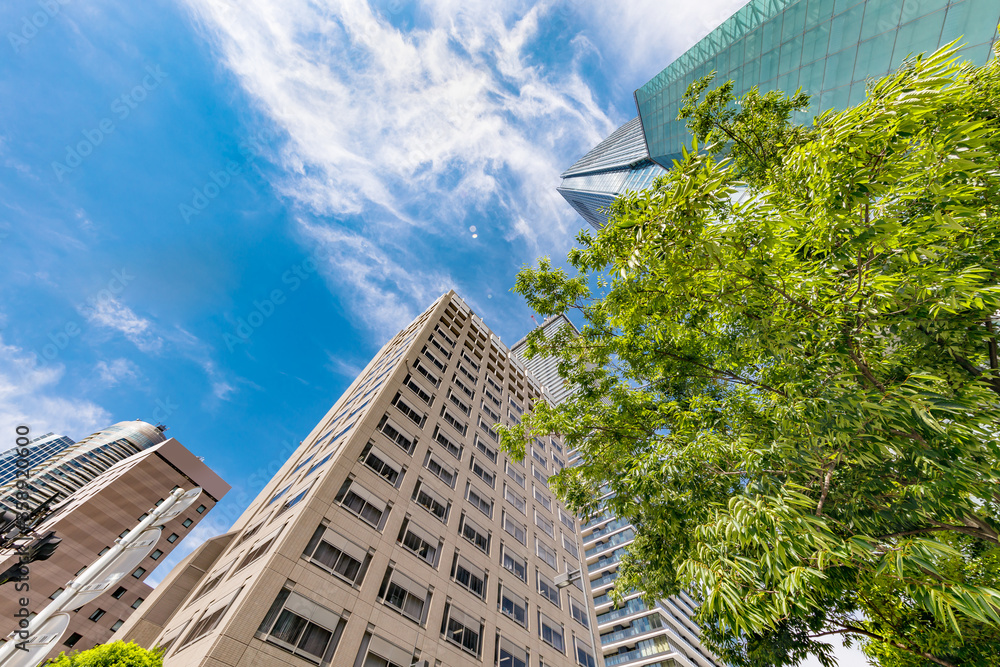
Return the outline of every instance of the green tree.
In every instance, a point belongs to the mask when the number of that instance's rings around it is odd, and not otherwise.
[[[539,404],[521,425],[503,430],[503,447],[520,457],[531,434],[560,432],[582,461],[551,480],[558,495],[580,513],[608,510],[636,525],[637,536],[623,560],[615,594],[642,589],[651,599],[687,590],[697,597],[706,641],[731,665],[790,665],[813,653],[827,666],[834,663],[825,639],[837,633],[883,665],[1000,665],[998,537],[1000,526],[1000,385],[995,316],[1000,310],[998,208],[1000,201],[1000,67],[996,58],[981,69],[962,64],[949,46],[871,85],[864,102],[843,112],[822,114],[810,127],[792,127],[788,116],[805,101],[751,92],[732,113],[729,92],[700,99],[708,83],[691,88],[683,114],[706,149],[688,151],[652,189],[616,200],[609,224],[595,235],[583,231],[568,258],[573,277],[544,259],[519,273],[515,289],[543,316],[577,310],[585,322],[579,335],[529,336],[529,354],[557,355],[562,373],[580,392],[558,408]]]
[[[64,653],[46,663],[47,667],[163,667],[163,660],[161,654],[156,650],[147,650],[131,642],[117,641],[100,645],[86,651],[76,651],[68,656]]]

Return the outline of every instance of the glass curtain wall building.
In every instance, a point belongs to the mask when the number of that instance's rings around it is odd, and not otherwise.
[[[676,120],[684,91],[692,81],[716,70],[716,83],[734,80],[734,92],[738,97],[756,86],[763,92],[775,90],[790,94],[800,88],[811,96],[811,107],[793,120],[806,123],[822,111],[843,109],[863,101],[868,78],[880,78],[899,67],[908,56],[931,52],[955,39],[965,45],[959,55],[977,66],[985,63],[990,56],[1000,21],[1000,3],[992,0],[752,0],[634,93],[638,116],[610,136],[564,173],[558,190],[591,225],[600,226],[607,222],[606,206],[617,196],[639,188],[622,177],[623,164],[609,165],[604,172],[588,171],[588,165],[602,156],[626,153],[635,165],[643,159],[667,169],[691,140],[684,121]],[[636,134],[642,133],[645,152],[637,150]],[[590,182],[599,175],[604,177],[596,187]]]
[[[635,118],[622,126],[563,173],[561,185],[556,189],[591,225],[598,229],[607,222],[606,210],[618,195],[628,191],[639,191],[650,186],[655,178],[665,170],[649,159],[639,117]]]
[[[67,436],[48,433],[30,441],[26,447],[29,453],[26,459],[27,465],[26,469],[29,470],[72,445],[74,441]],[[19,468],[18,463],[20,458],[17,453],[18,448],[14,447],[0,454],[0,486],[14,478]]]

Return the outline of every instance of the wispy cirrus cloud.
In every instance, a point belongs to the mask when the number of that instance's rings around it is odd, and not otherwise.
[[[109,362],[104,360],[99,361],[95,366],[95,370],[101,383],[110,386],[114,386],[123,382],[131,382],[137,380],[140,372],[136,363],[124,358],[118,358]]]
[[[115,297],[109,297],[95,301],[92,305],[82,306],[78,311],[92,324],[117,331],[143,352],[159,352],[163,346],[163,339],[155,333],[152,321],[138,315],[129,307]]]
[[[285,140],[269,157],[281,168],[273,186],[303,211],[302,235],[331,266],[324,274],[336,293],[353,292],[349,306],[369,326],[381,332],[394,329],[464,277],[439,256],[426,253],[428,243],[460,250],[469,239],[469,224],[488,225],[503,247],[480,248],[484,259],[515,266],[556,245],[564,245],[580,226],[579,219],[554,190],[560,171],[588,145],[601,139],[616,126],[589,88],[576,60],[591,53],[592,45],[567,38],[557,63],[543,63],[535,54],[544,32],[566,17],[565,7],[552,2],[442,2],[425,5],[403,4],[399,14],[361,0],[187,0],[187,4],[228,68]]]

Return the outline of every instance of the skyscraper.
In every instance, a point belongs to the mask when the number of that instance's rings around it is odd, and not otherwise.
[[[383,347],[226,535],[209,541],[176,567],[154,592],[144,609],[124,625],[117,637],[166,648],[166,663],[172,666],[290,664],[420,667],[484,664],[506,667],[596,665],[594,619],[579,579],[560,587],[560,574],[581,569],[578,524],[547,489],[547,480],[564,456],[559,438],[536,438],[522,464],[501,453],[493,424],[515,422],[536,401],[543,400],[541,388],[503,344],[457,295],[450,291]]]
[[[118,462],[165,440],[162,428],[137,420],[117,423],[81,440],[44,459],[39,466],[28,468],[29,473],[26,480],[10,480],[0,486],[0,508],[17,512],[18,502],[14,494],[27,491],[29,497],[20,501],[34,507],[39,505],[54,495],[60,500],[68,497]],[[19,489],[16,481],[26,482],[26,488]]]
[[[31,563],[25,587],[15,592],[16,580],[0,589],[0,638],[18,626],[15,614],[21,606],[38,613],[80,572],[95,561],[175,488],[201,486],[204,492],[194,505],[166,524],[160,540],[149,554],[115,586],[73,612],[67,631],[47,656],[54,657],[61,651],[89,648],[106,641],[151,594],[152,588],[144,582],[150,572],[182,542],[231,487],[179,442],[172,438],[148,446],[112,464],[63,498],[57,508],[36,530],[39,535],[53,530],[62,541],[50,559]],[[135,433],[144,433],[152,439],[161,432],[151,425],[140,422],[124,422],[121,429],[102,431],[106,435],[111,431],[117,440],[137,440]],[[13,565],[20,559],[15,550],[0,550],[0,572]],[[92,438],[90,443],[99,442],[105,438]],[[105,457],[98,446],[97,452],[96,456]]]
[[[596,612],[598,639],[605,666],[632,665],[646,667],[712,667],[717,664],[715,658],[700,642],[700,628],[691,620],[696,610],[696,602],[684,593],[647,606],[640,598],[640,592],[626,593],[624,606],[615,609],[608,594],[617,579],[618,563],[625,550],[635,537],[635,528],[626,521],[607,513],[602,513],[586,520],[581,527],[588,593]],[[543,385],[551,399],[557,404],[571,397],[577,389],[559,376],[556,357],[536,356],[531,359],[523,358],[527,347],[525,338],[512,345],[512,353],[521,356],[526,367]],[[564,314],[548,318],[540,327],[546,340],[567,327],[577,330]],[[571,467],[580,461],[576,451],[568,451],[568,462]]]
[[[691,140],[684,121],[676,120],[687,85],[714,70],[717,74],[716,85],[731,79],[738,97],[757,85],[762,92],[774,90],[792,94],[800,87],[811,96],[811,107],[793,120],[804,123],[820,112],[845,108],[863,101],[867,79],[884,76],[899,67],[908,56],[932,51],[956,39],[966,45],[960,56],[979,66],[990,57],[1000,19],[1000,6],[993,0],[933,0],[901,2],[897,0],[752,0],[634,93],[638,116],[602,142],[564,173],[559,191],[589,223],[600,226],[607,222],[607,214],[595,209],[627,191],[642,189],[626,177],[623,159],[604,161],[604,156],[623,155],[637,163],[642,157],[667,169]],[[638,150],[637,134],[643,136],[643,151]],[[601,168],[595,172],[589,165],[597,163]]]
[[[48,433],[30,441],[26,447],[30,452],[24,460],[18,454],[18,446],[0,453],[0,485],[4,484],[14,477],[18,469],[18,460],[21,459],[29,470],[74,444],[73,440],[67,436]]]

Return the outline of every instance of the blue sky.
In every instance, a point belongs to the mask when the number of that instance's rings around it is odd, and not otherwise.
[[[0,348],[0,433],[12,434],[15,422],[80,438],[115,421],[137,418],[169,425],[169,432],[232,484],[233,491],[169,560],[167,568],[206,535],[225,531],[280,462],[280,452],[306,435],[381,345],[440,294],[453,287],[509,343],[532,327],[529,310],[510,291],[517,268],[543,254],[562,259],[583,222],[555,192],[559,172],[635,113],[631,93],[740,5],[740,0],[608,2],[363,1],[249,0],[151,0],[138,3],[71,0],[12,0],[0,7]]]

